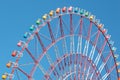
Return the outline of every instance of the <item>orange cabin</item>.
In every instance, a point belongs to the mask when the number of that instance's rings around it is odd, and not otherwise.
[[[120,77],[117,79],[120,80]]]
[[[118,73],[120,73],[120,69],[119,68]]]
[[[10,68],[12,65],[11,61],[10,63],[9,61],[6,65],[7,68]]]
[[[102,28],[102,26],[104,25],[100,24],[99,23],[98,28]]]
[[[57,8],[56,11],[57,14],[60,13],[60,8]]]

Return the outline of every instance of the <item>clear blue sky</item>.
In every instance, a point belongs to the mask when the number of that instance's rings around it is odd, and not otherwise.
[[[120,51],[120,13],[120,0],[0,0],[0,75],[6,71],[8,71],[8,70],[5,66],[8,60],[12,59],[11,54],[12,50],[17,49],[18,49],[16,45],[19,40],[24,38],[22,38],[24,32],[28,31],[29,27],[30,26],[35,23],[36,19],[41,18],[41,17],[44,13],[48,13],[52,8],[54,10],[59,7],[69,6],[73,6],[78,7],[85,9],[89,11],[97,16],[97,18],[101,19],[101,22],[105,24],[105,27],[110,31],[108,31],[112,36],[112,38],[111,39],[115,41],[115,45],[118,49],[119,53]]]

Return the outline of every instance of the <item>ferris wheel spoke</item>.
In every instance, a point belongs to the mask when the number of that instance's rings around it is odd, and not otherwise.
[[[102,76],[100,80],[105,80],[116,67],[116,64],[115,64],[110,68],[112,69],[109,69],[107,73]]]
[[[73,25],[72,18],[72,14],[70,14],[70,36],[71,34],[70,41],[70,53],[72,53],[73,54],[75,50],[74,49],[74,42],[73,29]]]
[[[58,62],[60,61],[60,54],[57,46],[55,45],[54,44],[54,48],[56,56]],[[60,64],[59,62],[58,65],[60,72],[63,68],[63,64],[62,63]],[[62,69],[61,67],[62,65]],[[61,72],[60,73],[61,75]]]
[[[67,58],[68,55],[64,55],[58,59],[53,65],[53,67],[51,67],[53,69],[50,71],[50,75],[52,71],[55,76],[57,75],[57,78],[56,79],[58,79],[58,77],[60,77],[61,78],[61,76],[63,75],[63,73],[60,73],[65,70],[65,66],[62,64],[63,59]],[[55,68],[55,66],[58,66],[58,69],[57,69],[57,67]],[[56,65],[54,66],[54,65]],[[59,70],[58,69],[59,69]],[[58,71],[57,71],[58,70]],[[58,74],[59,73],[59,74]],[[59,76],[58,76],[59,75]]]
[[[82,30],[83,20],[81,16],[80,23],[80,27],[78,39],[77,49],[77,53],[80,53],[81,55],[82,51]]]
[[[96,44],[94,47],[93,45],[90,53],[89,58],[90,59],[92,60],[93,59],[96,47]]]
[[[56,74],[54,70],[53,73],[56,79],[58,78],[57,76],[57,72]]]
[[[83,56],[87,56],[89,44],[89,41],[87,41],[86,40],[85,45],[83,52]]]
[[[103,51],[105,46],[106,46],[107,41],[105,40],[104,39],[104,43],[101,48],[99,52],[97,53],[99,53],[96,58],[94,63],[96,64],[96,67],[99,61]]]
[[[92,34],[91,33],[91,38],[95,36],[98,32],[100,30],[97,31]]]
[[[117,80],[116,75],[112,74],[110,74],[112,78],[115,78],[113,79]]]
[[[70,80],[74,79],[73,78],[72,74],[71,76],[70,74]],[[70,65],[70,73],[72,73],[72,69]]]
[[[54,76],[56,77],[57,80],[60,76],[60,75],[56,69],[52,72],[54,72]]]
[[[68,55],[68,50],[66,42],[66,38],[65,37],[62,41],[63,53],[67,53]]]
[[[39,33],[41,37],[45,38],[47,40],[52,41],[50,38],[45,35],[41,33]]]
[[[82,75],[82,68],[83,64],[82,59],[83,61],[84,57],[82,54],[81,57],[79,69],[81,73],[79,73],[79,79]]]
[[[70,32],[70,30],[63,19],[61,19],[62,23],[63,23],[63,27],[66,28],[67,31]]]
[[[112,56],[112,52],[110,50],[110,52],[104,61],[100,66],[98,69],[99,72],[97,76],[99,77],[99,73],[100,75],[107,62],[110,58]]]
[[[100,32],[99,29],[95,39],[94,44],[92,47],[92,49],[90,53],[89,58],[91,58],[92,61],[95,51],[96,47],[98,40],[98,39],[100,35]]]
[[[23,64],[18,65],[20,66],[24,66],[36,64],[32,62],[29,63]]]
[[[50,22],[47,22],[48,27],[51,39],[52,39],[52,42],[55,42],[55,40],[51,27]]]
[[[42,65],[38,64],[38,67],[45,76],[46,72],[44,68],[43,69]]]
[[[87,80],[89,75],[90,70],[90,66],[87,71],[87,72],[85,80]]]
[[[52,65],[52,61],[53,63],[52,59],[48,53],[47,51],[46,54],[45,54],[50,65]]]
[[[72,65],[71,67],[72,63],[72,55],[70,53],[69,63],[68,67],[69,65],[69,71],[71,74],[72,71]],[[72,75],[70,77],[70,79],[72,79]]]
[[[81,17],[80,22],[80,26],[79,33],[77,34],[82,35],[82,31],[83,25],[83,17]]]
[[[78,80],[80,80],[80,63],[78,66]]]
[[[62,43],[63,50],[62,48],[63,52],[64,53],[68,53],[66,42],[66,38],[63,38]],[[62,22],[63,24],[62,19],[62,18],[63,17],[59,16],[60,23],[60,27],[61,37],[65,37],[64,36],[64,32]]]
[[[66,63],[67,59],[65,57],[64,59],[64,67],[68,66],[67,65],[67,61]]]
[[[78,39],[77,49],[77,53],[80,53],[81,55],[82,51],[82,36],[79,36]]]
[[[96,79],[95,80],[97,79],[100,80],[98,76],[98,78],[96,78],[97,74],[96,68],[95,71],[92,72],[90,76],[90,80]],[[100,73],[100,75],[101,75],[101,74]]]
[[[65,36],[64,35],[64,32],[62,22],[62,17],[60,16],[59,15],[60,25],[61,37]]]
[[[74,78],[74,80],[76,80],[76,72],[77,74],[76,70],[77,64],[75,62],[74,66],[74,70],[75,72],[73,76]]]
[[[83,18],[81,16],[80,23],[80,27],[78,39],[77,52],[78,53],[82,54],[82,32],[83,22]],[[81,58],[80,58],[78,70],[79,70],[78,75],[78,80],[80,80],[80,74],[82,73],[80,73],[82,65],[82,64],[81,60],[82,62],[82,57],[80,55]],[[80,51],[79,52],[79,50],[80,50]]]
[[[106,45],[107,41],[105,39],[104,42],[100,50],[99,51],[97,56],[94,62],[96,66],[97,66],[100,59],[102,55],[102,53],[104,49],[104,48]],[[92,72],[91,78],[91,80],[93,76],[95,72],[93,74]],[[103,57],[102,56],[102,58],[103,58]]]
[[[36,35],[35,38],[35,55],[37,59],[38,53],[38,41]]]
[[[112,51],[110,51],[108,55],[104,60],[104,62],[108,62],[108,61],[112,55]]]
[[[73,33],[74,33],[73,27],[72,14],[70,14],[70,54],[74,54],[75,54],[75,50],[74,41],[74,37]],[[71,71],[72,66],[71,65],[75,63],[73,62],[72,64],[72,55],[70,57],[70,65],[71,63],[70,68],[70,73],[72,70]],[[72,79],[72,75],[71,74],[70,79]],[[74,65],[74,67],[75,67],[75,66]]]
[[[83,56],[87,56],[88,52],[89,44],[91,34],[92,26],[92,22],[90,21],[89,29],[88,30],[87,39],[85,43],[84,51],[83,52]],[[84,67],[82,77],[84,80],[84,75],[86,70],[87,62],[86,64],[86,59],[85,57]]]
[[[90,60],[89,62],[87,57],[86,61],[87,60],[84,67],[86,68],[84,68],[84,72],[85,76],[84,74],[84,79],[87,80],[88,76],[90,75],[90,71],[92,64],[90,64]]]
[[[29,77],[29,74],[28,74],[20,68],[18,66],[17,69],[18,70],[23,73],[26,77]]]
[[[72,35],[74,31],[73,28],[73,23],[72,18],[72,14],[70,14],[70,35]]]
[[[89,42],[91,33],[92,26],[92,22],[90,20],[90,25],[88,30],[87,39],[85,43],[84,52],[83,50],[83,55],[87,56],[89,46]]]
[[[100,35],[100,31],[98,29],[97,34],[95,38],[94,43],[93,44],[95,45],[93,45],[89,55],[89,58],[87,58],[93,60],[94,55],[96,47],[98,40],[98,39]],[[87,75],[90,74],[89,73],[89,69],[88,68]],[[89,76],[87,76],[86,79],[87,80],[87,77]],[[89,68],[91,67],[90,65]]]
[[[96,77],[95,75],[97,75],[97,66],[94,64],[94,62],[91,61],[89,61],[92,62],[91,67],[90,67],[90,73],[89,74],[91,75],[89,77],[90,80],[96,79],[94,78],[94,76]],[[99,77],[98,80],[99,80]],[[88,73],[87,73],[88,74]],[[90,74],[91,73],[91,74]]]
[[[40,44],[42,48],[43,52],[46,51],[46,50],[42,41],[38,33],[36,33],[36,35]]]
[[[71,35],[70,38],[70,54],[75,54],[75,50],[74,41],[74,35]]]
[[[74,30],[75,33],[79,28],[81,24],[82,20],[82,18],[81,16]]]
[[[36,64],[37,61],[30,51],[29,52],[28,48],[25,48],[25,49],[30,56],[34,61]]]
[[[59,70],[60,72],[62,68],[61,67],[61,66],[59,62],[58,65]]]
[[[92,80],[93,76],[95,72],[95,70],[90,76],[90,80]]]
[[[77,53],[76,55],[75,53],[75,59],[74,64],[77,65],[78,65],[79,58]]]
[[[80,33],[84,36],[86,36],[88,32],[87,31],[86,26],[84,21],[83,23],[82,26],[83,24],[82,31],[84,32]]]
[[[60,60],[60,52],[57,46],[58,45],[54,45],[54,49],[56,56],[58,63]],[[60,71],[61,76],[62,75],[61,71],[64,71],[63,63],[62,62],[58,64],[59,69]]]
[[[59,59],[60,55],[59,49],[58,49],[57,45],[52,46],[54,47],[55,55],[56,53],[56,58]]]
[[[92,26],[93,24],[91,20],[90,23],[88,30],[87,40],[89,40],[91,35]]]
[[[60,74],[59,78],[62,74],[63,76],[64,68],[62,63],[61,61],[58,65],[59,71],[59,76]]]
[[[64,37],[64,33],[63,26],[63,21],[61,16],[59,16],[60,23],[60,27],[61,37]],[[62,44],[63,49],[63,53],[68,53],[66,42],[66,39],[64,38],[62,43],[63,45]]]
[[[59,30],[59,24],[55,30],[57,31],[54,33],[55,35],[56,40],[58,38]]]
[[[86,65],[86,63],[85,61],[83,70],[82,75],[82,79],[84,80],[85,72],[87,63]]]
[[[92,80],[92,78],[90,78],[91,75],[92,77],[92,75],[95,71],[93,70],[96,70],[96,66],[92,66],[95,64],[91,61],[90,62],[89,70],[88,70],[86,75],[88,76],[85,78]],[[88,77],[89,76],[89,79]]]
[[[15,70],[17,75],[18,80],[22,80],[20,78],[20,76],[17,70]]]
[[[62,70],[64,73],[64,67],[65,67],[61,61]]]

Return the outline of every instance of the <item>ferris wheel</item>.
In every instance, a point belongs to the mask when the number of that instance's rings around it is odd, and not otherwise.
[[[12,71],[9,73],[5,72],[2,76],[2,80],[120,80],[119,75],[120,72],[118,59],[119,55],[115,52],[116,48],[113,46],[114,42],[110,39],[111,35],[107,34],[108,30],[104,28],[104,25],[100,23],[100,20],[98,19],[93,15],[89,12],[83,9],[77,7],[71,7],[73,6],[68,7],[58,8],[55,11],[53,10],[50,11],[49,14],[44,14],[41,19],[36,20],[36,24],[31,26],[28,32],[25,32],[24,36],[25,40],[20,40],[17,44],[18,47],[20,47],[20,50],[14,50],[10,56],[14,57],[15,61],[10,61],[6,64],[7,68],[11,68]]]

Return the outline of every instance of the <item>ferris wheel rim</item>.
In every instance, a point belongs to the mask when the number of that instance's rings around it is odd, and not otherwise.
[[[44,26],[48,23],[46,22],[50,22],[56,18],[58,18],[60,16],[66,15],[68,14],[61,14],[57,15],[55,17],[51,18],[52,19],[45,22],[41,25],[37,27],[37,28],[32,34],[28,40],[26,41],[26,45],[21,49],[20,53],[22,54],[24,51],[26,47],[30,42],[34,36],[35,36],[37,32],[39,32],[42,27],[46,27]],[[98,29],[102,34],[106,40],[108,45],[109,45],[109,47],[112,52],[112,56],[114,60],[115,65],[116,63],[114,56],[114,52],[113,52],[109,42],[106,37],[104,33],[103,33],[101,29],[100,30],[97,26],[98,26],[95,22],[91,22],[96,26],[94,27],[97,27]],[[79,16],[87,19],[90,19],[86,17],[79,14],[73,13],[67,13],[69,14],[67,15],[72,14],[79,15]],[[14,70],[17,68],[13,67],[12,70],[11,74],[14,74]],[[21,57],[18,57],[15,62],[18,63],[20,58]],[[117,70],[118,70],[117,65],[116,67],[116,71],[118,78],[119,78]],[[39,60],[39,62],[40,62],[40,61]]]

